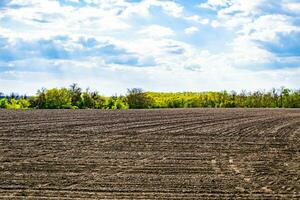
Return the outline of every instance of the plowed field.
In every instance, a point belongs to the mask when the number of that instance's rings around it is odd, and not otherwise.
[[[300,110],[262,109],[168,109],[164,110],[138,110],[116,111],[88,110],[32,110],[22,111],[0,110],[0,199],[239,199],[300,199]]]

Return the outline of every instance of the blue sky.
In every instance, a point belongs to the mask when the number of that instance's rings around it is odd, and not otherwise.
[[[40,87],[63,87],[75,82],[107,95],[125,93],[127,88],[138,87],[153,91],[172,91],[243,90],[269,89],[283,86],[300,89],[300,0],[294,0],[172,0],[27,0],[0,0],[0,92],[9,93],[13,91],[21,93],[34,94]]]

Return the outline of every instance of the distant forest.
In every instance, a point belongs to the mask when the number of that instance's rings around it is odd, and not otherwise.
[[[18,95],[14,93],[7,95],[0,93],[0,108],[5,109],[26,109],[30,108],[35,109],[139,109],[162,108],[300,108],[300,90],[292,90],[287,88],[273,89],[269,91],[261,91],[249,92],[243,91],[239,93],[233,91],[229,92],[225,91],[217,92],[184,92],[172,93],[146,92],[139,88],[128,89],[127,95],[105,97],[94,91],[84,90],[76,84],[72,84],[69,88],[40,89],[35,96]]]

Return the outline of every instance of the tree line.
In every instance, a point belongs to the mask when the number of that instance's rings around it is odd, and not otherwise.
[[[20,96],[14,93],[10,95],[6,96],[0,93],[0,108],[5,109],[25,109],[29,108],[36,109],[137,109],[160,108],[300,108],[300,90],[292,90],[287,88],[273,89],[270,91],[261,91],[249,92],[243,91],[239,93],[233,91],[229,92],[225,91],[217,92],[185,92],[171,93],[145,92],[139,88],[128,89],[127,95],[116,95],[108,97],[101,95],[96,91],[89,91],[89,89],[84,90],[76,84],[72,84],[69,88],[59,88],[45,89],[45,88],[38,90],[36,95],[28,97],[27,95]]]

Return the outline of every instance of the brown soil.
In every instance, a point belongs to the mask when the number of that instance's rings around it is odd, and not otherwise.
[[[300,199],[300,110],[259,109],[167,109],[165,110],[138,110],[116,111],[88,110],[32,110],[22,111],[0,110],[0,199]]]

